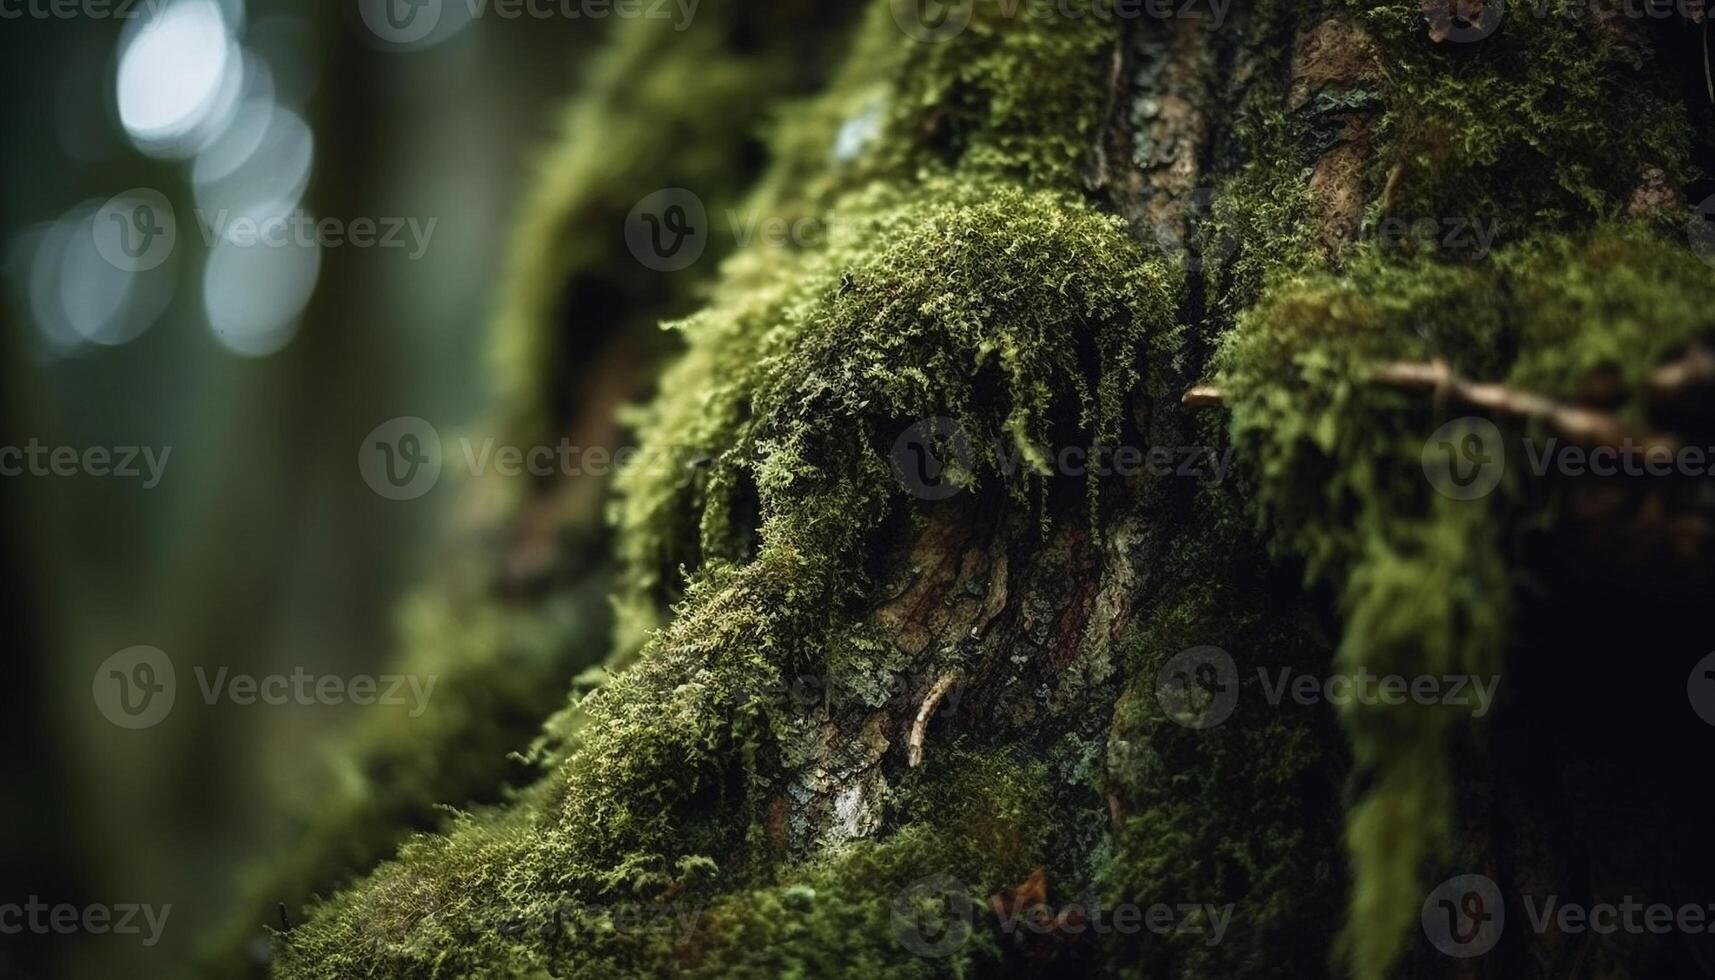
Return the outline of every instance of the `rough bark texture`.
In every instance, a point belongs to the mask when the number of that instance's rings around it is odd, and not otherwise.
[[[1707,784],[1684,762],[1712,739],[1681,698],[1707,632],[1709,494],[1693,479],[1608,480],[1529,473],[1517,439],[1553,435],[1561,406],[1601,417],[1582,435],[1645,431],[1704,446],[1711,433],[1712,270],[1686,242],[1684,193],[1709,175],[1699,23],[1631,19],[1582,5],[1513,14],[1480,40],[1484,4],[1441,10],[1405,3],[1253,4],[1199,19],[1068,18],[983,1],[963,29],[932,43],[905,38],[891,3],[867,8],[821,93],[781,106],[748,208],[840,232],[799,247],[749,246],[722,266],[705,308],[674,326],[684,345],[650,402],[626,417],[642,446],[694,465],[628,471],[616,483],[611,538],[586,529],[597,498],[587,487],[541,486],[497,520],[513,542],[491,599],[545,629],[554,655],[519,664],[494,657],[526,634],[504,616],[459,679],[470,707],[406,753],[422,776],[404,784],[359,743],[377,797],[324,827],[308,872],[288,872],[290,901],[343,885],[271,937],[275,976],[965,975],[1559,977],[1710,975],[1709,935],[1534,931],[1521,901],[1708,903]],[[510,350],[591,350],[590,359],[530,356],[506,415],[565,432],[604,426],[611,398],[573,399],[660,309],[624,289],[605,299],[600,343],[537,301],[507,315]],[[580,253],[571,240],[611,241],[630,202],[682,176],[623,170],[588,205],[550,207],[522,247],[534,297],[563,280],[573,303],[640,276],[621,256]],[[613,38],[616,63],[648,49],[647,72],[692,77],[727,44],[749,52],[730,68],[770,92],[794,39],[731,26],[768,15],[710,2],[689,45],[642,21]],[[351,882],[431,801],[477,799],[502,778],[498,744],[550,710],[515,698],[497,730],[493,689],[559,690],[600,652],[613,672],[580,676],[534,752],[540,778],[505,803],[464,814]],[[1492,713],[1454,706],[1268,703],[1266,677],[1292,673],[1501,678]],[[1496,881],[1509,916],[1498,946],[1476,959],[1444,956],[1419,920],[1431,888],[1462,872]],[[1454,500],[1426,480],[1425,443],[1444,422],[1473,414],[1492,420],[1509,445],[1506,476],[1487,497]],[[898,475],[900,435],[925,418],[952,419],[966,440],[951,499],[927,500]],[[1067,474],[1059,447],[1200,447],[1205,478],[1169,472]],[[1231,658],[1232,717],[1182,700],[1211,646]],[[1093,931],[1082,916],[1124,904],[1176,907],[1171,928]],[[580,113],[626,115],[637,78],[599,80]],[[686,102],[623,124],[666,140]],[[612,586],[621,597],[616,627],[574,599]],[[450,745],[494,751],[495,768],[451,769]],[[1445,218],[1494,229],[1493,242],[1459,248]],[[697,178],[725,193],[738,181],[721,152]],[[611,549],[615,562],[549,575],[572,555]],[[549,172],[545,201],[587,185],[576,172]],[[1424,218],[1438,234],[1386,235]],[[948,934],[917,918],[952,909]]]

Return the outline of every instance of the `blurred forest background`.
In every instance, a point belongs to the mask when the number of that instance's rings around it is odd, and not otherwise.
[[[0,25],[0,83],[5,153],[0,158],[0,255],[4,255],[0,445],[173,447],[161,483],[89,476],[0,478],[9,613],[3,619],[6,768],[0,901],[171,904],[171,920],[153,949],[128,936],[0,936],[0,976],[177,976],[240,891],[235,870],[282,838],[280,798],[312,791],[326,745],[362,708],[202,704],[192,667],[252,672],[379,672],[391,649],[397,596],[426,570],[456,486],[403,502],[384,499],[362,484],[354,459],[364,434],[386,419],[415,414],[450,432],[477,423],[487,399],[486,336],[510,228],[534,161],[555,136],[555,107],[578,86],[581,59],[609,28],[606,21],[465,16],[466,5],[449,3],[434,34],[404,50],[376,43],[344,5],[252,0],[162,0],[156,28],[89,16],[36,16],[21,2]],[[195,208],[278,208],[292,201],[310,215],[435,220],[430,246],[414,259],[410,248],[210,248],[190,217]],[[167,650],[177,666],[179,709],[158,726],[133,732],[109,723],[92,701],[91,676],[109,655],[139,643]],[[178,241],[165,264],[134,277],[98,259],[87,232],[101,202],[137,187],[160,191],[178,214]]]

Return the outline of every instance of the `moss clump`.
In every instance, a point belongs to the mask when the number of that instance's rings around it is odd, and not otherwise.
[[[914,820],[908,828],[884,841],[866,841],[784,871],[776,880],[714,894],[696,883],[718,872],[707,857],[685,858],[676,867],[681,890],[666,893],[620,891],[602,897],[496,892],[503,869],[539,859],[533,839],[540,829],[522,810],[465,817],[444,837],[420,837],[405,848],[399,861],[381,867],[364,887],[366,917],[333,919],[283,947],[278,969],[287,976],[628,976],[755,977],[835,975],[936,976],[965,975],[974,963],[996,958],[982,897],[1025,876],[1045,855],[1049,801],[1041,764],[1003,752],[949,746],[942,760],[902,784],[896,806]],[[912,885],[928,878],[955,888],[973,913],[940,956],[924,959],[898,937],[914,923],[897,917],[910,903]],[[524,803],[546,803],[537,790]],[[939,924],[926,917],[925,932]]]
[[[756,362],[764,346],[784,336],[777,326],[752,322],[815,298],[805,287],[830,290],[862,247],[901,228],[918,204],[981,199],[971,185],[1041,189],[1078,197],[1078,163],[1093,141],[1101,109],[1083,96],[1099,77],[1114,41],[1111,27],[1092,20],[1029,17],[1019,9],[986,0],[975,5],[970,26],[941,44],[904,43],[888,3],[873,3],[848,61],[828,93],[808,104],[789,108],[774,131],[774,164],[741,211],[814,228],[807,240],[745,250],[727,265],[713,305],[724,312],[684,328],[705,335],[700,348],[663,379],[663,390],[687,395],[662,399],[632,420],[656,450],[650,461],[671,465],[639,468],[639,478],[626,482],[618,517],[621,557],[633,580],[622,605],[621,641],[657,624],[666,604],[681,597],[680,567],[696,567],[703,547],[733,536],[685,521],[700,518],[703,508],[679,506],[682,497],[703,495],[715,475],[695,467],[729,446],[719,440],[730,433],[754,384]],[[709,514],[710,521],[726,520],[725,509]]]
[[[1306,559],[1309,577],[1332,584],[1346,626],[1335,661],[1344,672],[1497,678],[1506,673],[1512,600],[1533,578],[1533,569],[1511,560],[1545,524],[1533,506],[1552,500],[1551,487],[1533,484],[1516,453],[1496,493],[1469,501],[1440,495],[1423,473],[1425,442],[1443,421],[1467,412],[1369,380],[1375,367],[1388,361],[1445,358],[1461,372],[1569,402],[1593,374],[1609,372],[1626,382],[1617,414],[1643,421],[1642,378],[1669,353],[1715,328],[1715,290],[1684,250],[1633,227],[1602,227],[1581,236],[1541,236],[1506,250],[1480,266],[1453,267],[1422,261],[1400,264],[1373,253],[1358,257],[1347,274],[1306,276],[1282,282],[1227,337],[1218,363],[1232,402],[1232,437],[1257,466],[1257,506],[1283,548]],[[1356,875],[1346,942],[1359,977],[1382,977],[1395,960],[1418,912],[1427,868],[1446,857],[1454,802],[1448,752],[1476,728],[1468,707],[1353,705],[1341,712],[1354,747],[1359,800],[1349,813],[1347,837]],[[1517,420],[1497,418],[1504,431],[1519,436]]]
[[[1585,0],[1554,0],[1541,11],[1508,5],[1493,35],[1467,43],[1430,41],[1421,4],[1412,0],[1384,3],[1343,0],[1334,7],[1355,18],[1377,42],[1386,66],[1383,111],[1375,136],[1383,148],[1369,182],[1385,213],[1416,217],[1472,216],[1498,222],[1501,241],[1517,241],[1543,229],[1571,229],[1624,214],[1639,187],[1653,174],[1667,187],[1689,180],[1689,127],[1683,106],[1673,95],[1681,83],[1653,59],[1650,39],[1635,20],[1605,16]]]
[[[962,418],[976,443],[1044,444],[1055,425],[1076,425],[1098,442],[1112,439],[1148,332],[1171,318],[1175,295],[1166,270],[1136,249],[1119,221],[1064,195],[989,182],[933,182],[906,194],[884,189],[857,193],[837,212],[859,229],[851,246],[789,257],[741,256],[712,308],[681,325],[691,349],[664,381],[665,396],[641,420],[644,449],[691,447],[713,455],[697,479],[639,469],[625,476],[621,533],[644,570],[675,546],[675,528],[700,527],[701,555],[676,615],[630,668],[579,706],[586,723],[558,770],[533,798],[539,807],[450,839],[416,844],[372,887],[345,895],[292,935],[291,947],[330,953],[377,916],[397,916],[419,886],[495,913],[537,914],[542,904],[690,888],[684,869],[718,855],[715,876],[729,883],[760,872],[746,857],[754,830],[730,814],[750,812],[783,774],[779,745],[796,724],[788,713],[748,696],[797,672],[817,672],[833,652],[861,639],[851,610],[884,517],[910,499],[891,479],[886,454],[898,429],[915,418],[940,415]],[[521,964],[538,955],[526,940],[450,932],[439,921],[414,926],[365,970],[410,972],[428,956]],[[1026,497],[1037,476],[1004,472],[986,447],[977,455],[972,479]],[[325,971],[323,955],[290,959]]]

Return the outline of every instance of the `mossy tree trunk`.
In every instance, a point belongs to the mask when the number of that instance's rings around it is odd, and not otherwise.
[[[740,248],[723,266],[650,401],[625,416],[649,459],[616,479],[611,537],[572,539],[613,551],[620,599],[608,678],[582,677],[538,746],[542,777],[515,798],[419,838],[273,941],[280,976],[565,975],[974,975],[1634,977],[1715,973],[1707,934],[1534,929],[1526,902],[1708,903],[1708,788],[1683,758],[1712,739],[1683,697],[1708,633],[1710,495],[1696,476],[1606,480],[1531,472],[1522,446],[1707,445],[1712,375],[1700,345],[1715,324],[1714,273],[1685,230],[1711,162],[1702,21],[1582,4],[1523,9],[1433,1],[1200,7],[1178,18],[1066,17],[1035,6],[979,2],[921,41],[904,3],[867,8],[839,71],[812,97],[780,103],[747,213],[817,223],[815,240]],[[569,242],[618,238],[565,200],[581,171],[550,172],[530,262],[574,297],[599,296],[613,334],[586,335],[528,302],[506,319],[510,351],[588,351],[587,360],[527,357],[508,416],[543,434],[605,426],[610,401],[565,398],[637,335],[621,310],[661,295],[621,256],[579,253]],[[1279,677],[1463,678],[1496,696],[1431,704],[1270,697]],[[1482,956],[1451,958],[1432,927],[1436,885],[1463,873],[1491,880],[1508,919]],[[1490,426],[1507,464],[1482,496],[1436,480],[1434,432],[1458,418]],[[567,543],[541,534],[572,487],[546,486],[512,511],[537,568]],[[611,183],[603,214],[684,179],[665,173]],[[581,110],[592,121],[627,103],[630,79],[601,86]],[[1121,905],[1169,908],[1167,927],[1119,926]],[[763,63],[792,40],[731,31]],[[547,609],[567,588],[548,577],[517,601]],[[1065,450],[1108,449],[1106,473]],[[620,51],[666,43],[638,26]],[[662,47],[650,71],[688,72]],[[695,175],[728,195],[730,170]],[[1450,908],[1480,926],[1463,887]],[[1013,917],[1044,902],[1048,921]]]

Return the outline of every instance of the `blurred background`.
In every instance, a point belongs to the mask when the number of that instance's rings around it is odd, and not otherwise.
[[[170,919],[151,948],[132,935],[0,934],[0,976],[173,976],[187,973],[193,947],[231,908],[240,889],[233,869],[269,849],[283,831],[271,802],[320,763],[315,748],[362,710],[349,705],[204,704],[193,668],[257,674],[379,671],[393,644],[395,600],[425,570],[455,491],[444,484],[414,499],[388,500],[364,484],[355,461],[364,434],[395,416],[421,416],[445,433],[473,425],[487,404],[486,332],[520,195],[554,130],[555,108],[578,84],[581,59],[610,27],[604,19],[474,16],[466,3],[445,3],[427,34],[396,33],[400,10],[275,0],[0,0],[1,277],[0,447],[40,448],[40,464],[0,477],[7,613],[0,623],[0,720],[7,743],[0,903],[171,905]],[[121,728],[98,706],[93,685],[108,658],[140,644],[167,652],[177,671],[177,709],[150,727]],[[137,476],[54,473],[54,447],[108,448],[112,467],[134,446]],[[285,237],[258,247],[256,230],[272,227]]]

